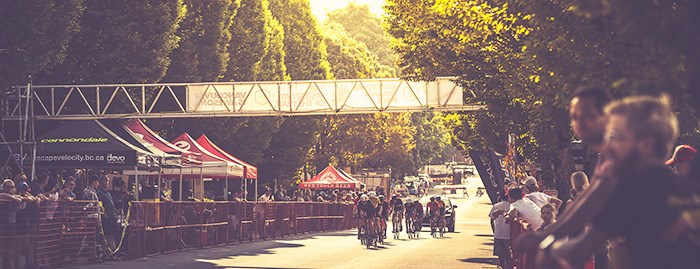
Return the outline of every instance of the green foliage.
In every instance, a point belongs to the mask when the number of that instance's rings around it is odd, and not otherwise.
[[[689,112],[688,96],[688,71],[694,62],[685,60],[698,50],[698,33],[692,29],[690,1],[594,1],[527,1],[511,0],[493,1],[477,0],[465,1],[443,0],[388,0],[386,8],[387,31],[393,36],[392,45],[399,54],[403,77],[419,79],[431,79],[437,76],[456,75],[465,89],[466,101],[485,104],[489,110],[462,116],[463,125],[454,130],[462,148],[492,148],[504,153],[508,134],[515,134],[519,152],[531,160],[542,164],[551,173],[563,174],[562,154],[573,138],[569,130],[567,114],[568,97],[573,89],[580,85],[590,85],[610,88],[615,96],[644,93],[655,94],[661,91],[670,92],[681,117],[682,141],[697,138],[696,123]],[[595,5],[604,2],[610,5]]]
[[[181,40],[178,47],[170,54],[171,64],[163,81],[174,82],[199,82],[216,81],[223,75],[229,60],[228,46],[231,39],[230,26],[241,1],[223,0],[207,1],[185,0],[187,11],[178,31]]]
[[[26,0],[24,1],[6,1],[0,8],[0,64],[0,88],[4,89],[10,86],[27,83],[30,75],[34,76],[63,62],[65,58],[68,45],[70,40],[80,28],[79,22],[84,10],[84,0],[59,1],[39,0]]]
[[[229,81],[252,81],[262,73],[262,61],[269,47],[270,42],[269,37],[269,28],[271,16],[268,9],[268,0],[241,0],[240,6],[233,20],[230,30],[232,36],[229,47],[229,51],[230,57],[227,70],[224,75],[224,80]]]
[[[261,67],[261,72],[257,76],[255,80],[270,81],[274,81],[289,80],[289,76],[286,71],[286,66],[284,60],[285,55],[284,48],[284,29],[277,19],[272,16],[269,10],[268,11],[270,18],[266,27],[266,31],[268,34],[269,45],[263,57]]]
[[[270,9],[273,15],[277,18],[284,28],[285,63],[289,74],[292,80],[314,80],[327,79],[331,78],[330,69],[327,59],[327,54],[323,38],[317,28],[316,20],[311,13],[308,0],[270,0]]]
[[[311,12],[308,0],[270,0],[270,9],[275,18],[277,18],[284,28],[284,63],[287,68],[287,72],[292,80],[319,80],[331,78],[330,67],[327,58],[326,48],[321,35],[316,25],[316,21]],[[274,179],[282,180],[286,184],[293,181],[306,163],[314,143],[314,139],[319,127],[319,119],[310,117],[294,118],[285,118],[279,129],[272,137],[269,148],[264,151],[264,161],[261,165],[261,177],[265,180],[270,181]]]
[[[350,37],[366,45],[370,52],[376,55],[383,68],[389,72],[386,77],[395,77],[398,67],[396,63],[397,55],[390,47],[391,40],[382,27],[382,20],[371,12],[366,4],[362,5],[351,2],[347,7],[329,12],[326,24],[330,25],[335,24],[340,24],[347,32]]]
[[[165,74],[170,62],[169,55],[178,46],[179,38],[176,34],[180,22],[184,17],[186,10],[182,0],[159,1],[149,0],[135,2],[129,1],[108,1],[86,0],[84,13],[80,20],[80,31],[69,43],[67,56],[63,64],[54,69],[48,82],[57,84],[76,83],[147,83],[158,82]]]
[[[370,52],[365,44],[357,41],[349,36],[340,24],[332,24],[326,26],[324,33],[328,54],[328,60],[330,64],[331,70],[336,79],[358,79],[369,78],[386,77],[392,74],[387,74],[387,72],[382,72],[380,65],[375,55]]]

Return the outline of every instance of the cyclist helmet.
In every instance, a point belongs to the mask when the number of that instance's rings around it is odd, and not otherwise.
[[[361,200],[364,201],[368,201],[369,197],[367,195],[363,194],[361,197]]]
[[[406,201],[406,203],[412,203],[413,202],[411,198],[408,198]]]
[[[372,192],[369,192],[369,197],[376,197],[376,193],[374,191],[370,191]]]
[[[379,195],[379,199],[381,200],[385,200],[385,196],[383,195]]]
[[[436,200],[440,201],[438,200],[441,200],[441,198],[442,197],[438,196],[437,195]]]

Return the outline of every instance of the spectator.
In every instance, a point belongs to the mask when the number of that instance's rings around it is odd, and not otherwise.
[[[107,192],[107,186],[109,182],[109,178],[105,177],[101,177],[99,180],[99,186],[96,194],[99,200],[102,204],[104,211],[101,218],[101,222],[104,233],[107,243],[107,247],[110,249],[114,249],[116,245],[115,244],[115,236],[118,234],[119,230],[114,202],[112,196],[108,190]]]
[[[556,221],[556,211],[554,205],[550,204],[545,204],[541,209],[541,217],[543,221],[542,226],[537,230],[542,230],[548,226]]]
[[[100,184],[99,179],[96,175],[92,175],[88,181],[88,185],[83,192],[82,200],[94,201],[98,201],[98,197],[96,191]],[[68,185],[69,180],[66,180],[65,186],[66,184],[70,189],[70,185]]]
[[[34,233],[37,231],[37,216],[39,208],[38,207],[39,199],[28,192],[28,185],[24,182],[22,182],[17,185],[17,190],[18,196],[22,197],[23,202],[16,214],[17,228],[17,236],[19,236],[19,254],[24,256],[26,265],[25,268],[31,268],[35,267],[34,255],[35,243]],[[15,255],[16,262],[14,263],[19,264],[19,255]]]
[[[47,173],[39,173],[38,178],[32,181],[29,188],[32,195],[37,196],[46,192],[45,189],[48,184],[49,176]]]
[[[576,197],[582,193],[588,188],[589,184],[587,175],[583,172],[582,171],[573,172],[570,178],[572,188],[571,193],[571,198],[567,201],[567,205],[571,202],[576,199]]]
[[[265,192],[258,200],[254,208],[255,225],[258,237],[258,238],[263,239],[265,238],[266,214],[266,207],[267,207],[266,203],[271,202],[275,199],[273,196],[272,191],[269,187],[265,187]]]
[[[17,236],[17,223],[16,216],[22,202],[22,197],[15,194],[16,190],[14,181],[10,179],[5,179],[2,184],[2,192],[0,192],[0,236],[7,236],[12,237]],[[12,238],[2,243],[4,248],[2,259],[3,257],[3,268],[18,268],[17,260],[16,239]]]
[[[524,197],[534,202],[537,206],[541,208],[547,204],[553,204],[557,210],[561,206],[563,202],[559,199],[538,191],[537,181],[534,177],[528,176],[524,184],[525,188],[528,192]]]
[[[508,214],[510,219],[520,217],[526,221],[530,226],[531,230],[538,230],[542,224],[541,214],[541,210],[535,203],[528,199],[523,199],[523,194],[521,188],[513,188],[508,191],[508,195],[510,204],[510,211]]]
[[[77,181],[74,177],[70,176],[66,178],[65,177],[64,183],[67,187],[68,193],[67,191],[67,196],[69,200],[73,200],[77,198],[76,194],[74,192],[77,185],[76,181]]]
[[[70,190],[71,188],[68,184],[64,184],[60,186],[58,190],[48,195],[48,200],[53,201],[73,201],[73,200],[70,196],[71,191]]]
[[[493,205],[493,206],[488,216],[493,220],[494,226],[494,248],[493,255],[497,256],[500,268],[507,269],[512,269],[511,260],[512,256],[510,246],[510,224],[506,222],[505,216],[510,208],[510,203],[507,197],[500,192],[501,196],[499,198],[501,201]]]
[[[23,182],[28,184],[28,179],[26,175],[22,172],[20,173],[19,173],[15,176],[13,181],[14,181],[16,185]]]
[[[577,201],[574,205],[568,207],[565,214],[561,216],[557,223],[550,225],[540,233],[526,233],[521,236],[516,243],[516,247],[525,251],[534,251],[546,237],[559,238],[580,232],[595,213],[603,207],[610,191],[616,183],[615,178],[611,177],[609,172],[610,162],[599,156],[595,171],[594,178],[603,180],[592,180],[590,190],[577,194]],[[600,153],[604,145],[604,132],[607,121],[604,111],[605,106],[611,101],[609,94],[604,89],[592,87],[580,87],[574,93],[570,102],[569,112],[571,127],[575,135],[588,147]],[[604,268],[607,264],[607,247],[601,247],[601,251],[596,254],[596,268]]]
[[[681,190],[675,188],[679,182],[663,164],[678,135],[678,123],[667,99],[644,96],[626,98],[610,105],[606,109],[609,120],[606,130],[606,152],[612,161],[612,170],[618,182],[614,187],[603,209],[595,214],[588,229],[580,236],[564,241],[555,242],[552,246],[550,252],[560,263],[572,266],[580,266],[599,243],[608,238],[620,236],[626,239],[632,268],[685,268],[699,263],[697,253],[700,253],[700,247],[692,242],[686,229],[676,230],[685,223],[681,211],[668,200]],[[699,195],[696,190],[690,195]]]
[[[671,167],[675,173],[685,178],[689,177],[691,166],[695,159],[696,158],[697,150],[691,146],[687,145],[680,145],[676,147],[672,158],[665,162],[665,164]]]

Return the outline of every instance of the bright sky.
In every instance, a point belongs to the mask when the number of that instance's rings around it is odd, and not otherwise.
[[[334,10],[339,9],[346,7],[349,3],[354,2],[358,4],[365,4],[369,5],[370,11],[375,14],[381,16],[383,13],[383,6],[386,2],[383,0],[310,0],[312,12],[316,17],[318,19],[319,23],[323,23],[325,21],[327,13]]]

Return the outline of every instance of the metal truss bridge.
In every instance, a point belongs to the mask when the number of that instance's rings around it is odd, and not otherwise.
[[[357,114],[381,112],[462,111],[474,111],[485,108],[481,105],[464,103],[464,89],[453,82],[454,77],[442,77],[430,82],[413,82],[393,78],[383,79],[250,82],[176,83],[148,84],[76,85],[31,85],[16,87],[3,99],[3,120],[79,120],[121,118],[176,118],[201,117],[282,116],[347,114]]]

